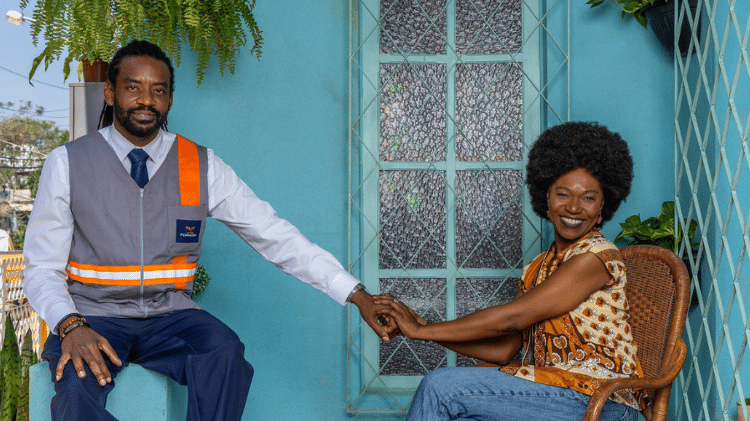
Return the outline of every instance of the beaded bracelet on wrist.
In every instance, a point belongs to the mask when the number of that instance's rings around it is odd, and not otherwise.
[[[60,333],[61,332],[75,320],[83,317],[81,314],[77,313],[70,313],[61,318],[57,325],[55,327],[54,332]],[[73,316],[75,316],[75,318],[70,320],[64,327],[63,324],[64,321]]]
[[[61,332],[60,337],[61,340],[71,332],[76,329],[83,326],[90,327],[88,323],[82,318],[80,318],[74,323],[70,325],[65,329]]]
[[[69,320],[69,321],[59,328],[59,331],[65,331],[68,327],[83,319],[80,317],[74,317]]]

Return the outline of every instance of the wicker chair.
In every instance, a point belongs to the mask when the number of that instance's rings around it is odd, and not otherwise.
[[[644,373],[644,378],[629,378],[609,380],[603,383],[592,396],[585,415],[585,421],[598,420],[601,410],[609,396],[615,391],[623,388],[646,389],[648,394],[653,398],[653,404],[641,412],[647,421],[662,421],[666,419],[672,382],[679,373],[686,358],[686,346],[682,338],[683,331],[690,300],[689,293],[689,279],[686,268],[682,260],[669,250],[652,245],[636,245],[621,249],[626,267],[627,279],[627,296],[630,306],[630,321],[635,340],[638,346],[638,354]]]

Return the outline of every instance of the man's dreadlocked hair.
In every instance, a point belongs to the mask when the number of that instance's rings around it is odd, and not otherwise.
[[[118,50],[109,64],[107,74],[107,78],[114,88],[116,84],[116,80],[120,70],[120,65],[123,60],[129,57],[145,56],[154,58],[166,64],[170,73],[169,94],[172,95],[174,91],[174,69],[168,56],[156,45],[147,41],[141,40],[134,40],[129,43]],[[114,109],[105,103],[99,118],[99,129],[111,125],[114,119],[113,115]],[[166,131],[167,122],[165,121],[162,128]]]

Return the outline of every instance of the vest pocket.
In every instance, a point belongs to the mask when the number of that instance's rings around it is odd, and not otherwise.
[[[204,230],[206,225],[207,209],[203,206],[188,206],[174,205],[167,208],[168,221],[169,227],[169,252],[174,255],[189,254],[199,254]]]

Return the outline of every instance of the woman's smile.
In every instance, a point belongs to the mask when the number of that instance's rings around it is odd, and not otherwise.
[[[548,206],[548,216],[554,227],[556,242],[560,252],[593,229],[599,221],[601,211],[604,201],[604,196],[599,181],[589,172],[581,167],[559,177],[550,187],[547,194]]]

